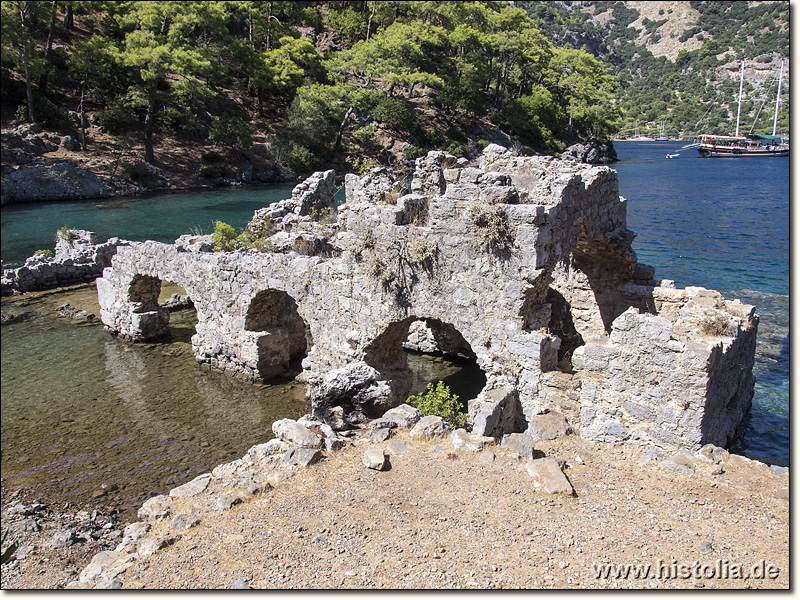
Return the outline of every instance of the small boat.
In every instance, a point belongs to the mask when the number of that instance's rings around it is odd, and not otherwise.
[[[655,139],[655,141],[669,141],[670,138],[665,134],[665,125],[663,119],[660,123],[660,134]]]
[[[701,157],[734,157],[789,156],[789,143],[776,133],[783,69],[783,61],[781,65],[772,135],[763,135],[757,134],[739,135],[739,117],[741,110],[742,93],[744,77],[745,62],[743,60],[739,94],[736,132],[734,136],[724,136],[704,134],[700,136],[700,141],[695,145]]]
[[[667,154],[666,157],[667,159],[671,159],[679,157],[680,155],[679,153],[676,153],[672,154]]]

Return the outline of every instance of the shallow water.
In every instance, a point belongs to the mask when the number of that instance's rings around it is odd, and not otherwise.
[[[47,498],[133,510],[148,496],[164,492],[217,465],[242,456],[250,446],[270,439],[273,420],[309,413],[302,386],[294,383],[255,385],[218,374],[196,364],[188,344],[194,328],[194,311],[171,314],[175,343],[152,345],[128,344],[106,334],[99,323],[75,324],[55,317],[54,308],[65,301],[99,315],[95,290],[92,286],[65,294],[34,295],[32,300],[2,300],[2,312],[26,313],[24,319],[2,326],[2,477],[3,488],[28,487]],[[679,159],[665,160],[665,155],[679,150],[681,143],[618,143],[620,192],[628,201],[628,227],[639,234],[633,245],[641,261],[656,266],[657,277],[674,279],[678,286],[701,285],[756,306],[761,317],[755,369],[757,380],[752,416],[735,450],[772,464],[789,465],[789,187],[788,159],[701,159],[684,150]],[[4,206],[2,210],[2,254],[4,265],[18,264],[39,248],[52,248],[55,231],[63,225],[97,232],[100,240],[115,236],[133,240],[154,239],[169,243],[184,233],[211,232],[215,219],[243,228],[257,208],[291,195],[291,185],[260,188],[227,189],[146,198]],[[481,374],[462,362],[409,353],[409,363],[416,374],[412,393],[424,391],[427,382],[444,379],[465,402],[481,388]],[[163,299],[173,291],[165,286]]]

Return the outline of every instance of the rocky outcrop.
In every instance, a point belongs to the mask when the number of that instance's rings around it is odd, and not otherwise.
[[[11,202],[73,200],[107,197],[108,193],[105,185],[97,176],[70,163],[62,163],[49,166],[39,165],[20,168],[4,175],[2,183],[2,203]]]
[[[118,248],[129,243],[113,237],[106,242],[98,244],[96,233],[83,230],[72,230],[66,229],[56,232],[56,243],[54,257],[41,253],[28,258],[23,266],[13,269],[4,269],[2,277],[2,295],[44,290],[62,286],[91,282],[102,274],[103,269],[111,265],[111,260]]]
[[[146,242],[121,247],[97,284],[102,321],[109,332],[138,341],[157,340],[168,331],[169,314],[157,301],[162,279],[185,289],[199,316],[191,347],[197,360],[216,369],[257,381],[301,370],[314,416],[337,429],[379,415],[407,400],[412,379],[403,346],[461,355],[475,362],[486,375],[486,387],[469,407],[472,435],[497,438],[508,432],[526,432],[538,439],[575,430],[592,439],[637,444],[661,453],[728,441],[747,412],[753,393],[752,369],[757,318],[753,309],[696,287],[678,291],[670,281],[657,281],[652,267],[638,263],[626,221],[626,201],[619,196],[617,178],[611,169],[544,157],[521,157],[493,143],[486,148],[477,167],[439,151],[418,160],[408,194],[399,176],[386,169],[346,177],[346,202],[321,223],[319,206],[333,206],[332,172],[318,173],[297,187],[285,206],[264,208],[253,217],[279,222],[271,252],[208,252],[203,240],[185,240],[174,245]],[[326,243],[329,251],[305,254],[285,237],[289,228],[292,235],[307,231]],[[390,436],[388,425],[370,434]]]

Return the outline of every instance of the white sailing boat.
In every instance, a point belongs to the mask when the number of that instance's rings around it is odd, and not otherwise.
[[[743,60],[738,103],[736,132],[734,136],[723,136],[707,134],[700,135],[700,143],[688,147],[696,147],[701,157],[746,157],[769,156],[789,156],[789,143],[780,136],[776,135],[777,122],[783,73],[783,62],[782,60],[776,101],[772,135],[751,134],[740,136],[739,130],[745,63]]]

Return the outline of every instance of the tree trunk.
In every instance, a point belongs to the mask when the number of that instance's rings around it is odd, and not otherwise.
[[[368,22],[367,30],[366,35],[366,40],[368,41],[370,36],[371,26],[372,20],[375,14],[376,10],[375,6],[373,6]]]
[[[81,130],[81,140],[82,150],[86,152],[86,138],[85,115],[85,92],[88,80],[88,71],[86,71],[81,88],[81,96],[79,108],[79,115]]]
[[[45,66],[39,82],[39,87],[42,93],[46,93],[48,83],[49,73],[51,67],[52,47],[55,27],[57,14],[57,0],[54,0],[52,6],[52,11],[48,37],[46,45],[45,58]]]
[[[145,160],[151,164],[155,163],[153,145],[153,125],[158,81],[155,79],[150,82],[148,109],[145,121]]]
[[[73,3],[69,2],[65,4],[64,27],[68,30],[72,30],[74,26],[73,15],[72,4]]]
[[[354,110],[352,106],[347,109],[342,122],[337,133],[335,145],[335,149],[338,150],[341,148],[341,141],[349,120]]]

